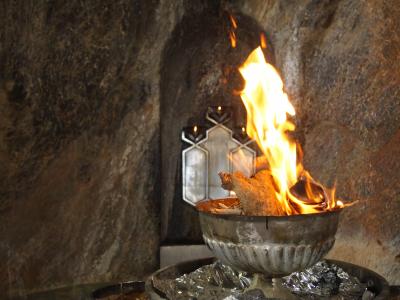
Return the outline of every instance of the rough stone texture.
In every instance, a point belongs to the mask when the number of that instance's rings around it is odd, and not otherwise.
[[[343,212],[336,244],[330,256],[368,267],[382,274],[393,284],[400,284],[400,158],[400,99],[400,8],[395,0],[381,1],[377,0],[359,1],[348,0],[332,1],[327,0],[321,1],[306,0],[300,1],[278,0],[235,1],[231,3],[236,9],[258,20],[268,34],[275,49],[275,59],[284,79],[287,91],[296,108],[298,126],[304,143],[305,163],[315,177],[327,185],[336,183],[338,195],[345,200],[359,200],[359,204]]]
[[[2,1],[0,5],[0,254],[0,287],[2,298],[8,294],[21,294],[25,291],[89,282],[141,278],[158,267],[160,178],[159,173],[159,68],[164,46],[170,33],[186,9],[182,1],[164,2],[142,0],[122,1]]]
[[[207,1],[173,1],[121,0],[109,1],[1,1],[0,6],[0,234],[0,291],[15,292],[88,282],[142,277],[157,267],[159,239],[159,201],[162,196],[162,239],[169,241],[200,241],[196,214],[180,198],[180,131],[183,126],[199,123],[208,104],[232,104],[240,107],[240,100],[230,94],[241,85],[235,70],[256,45],[260,29],[255,19],[267,33],[288,92],[296,107],[299,133],[305,147],[306,163],[316,178],[329,185],[337,182],[338,194],[345,199],[361,201],[358,205],[345,211],[332,256],[372,268],[388,278],[391,283],[400,284],[399,188],[400,148],[400,81],[400,10],[396,0],[355,0],[319,1],[259,0]],[[238,49],[231,49],[227,41],[226,14],[220,11],[225,8],[236,10],[239,24]],[[244,120],[238,108],[238,121]]]

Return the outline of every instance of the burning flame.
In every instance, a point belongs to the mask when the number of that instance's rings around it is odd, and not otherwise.
[[[232,15],[229,15],[230,20],[233,30],[232,28],[229,32],[229,37],[232,48],[236,48],[237,42],[235,31],[237,27],[237,22]]]
[[[262,33],[260,35],[260,42],[261,48],[265,49],[266,47],[267,49],[267,43],[265,35]]]
[[[256,140],[267,160],[274,183],[276,196],[283,209],[287,215],[314,213],[344,206],[340,201],[335,201],[334,190],[328,190],[312,179],[311,175],[305,171],[301,163],[297,159],[297,147],[295,142],[289,138],[287,133],[295,130],[295,125],[287,119],[287,116],[295,116],[295,110],[283,89],[283,83],[278,73],[272,65],[266,62],[261,47],[257,47],[249,56],[239,70],[245,80],[245,87],[241,92],[241,97],[247,111],[247,132],[250,137]],[[295,196],[292,189],[300,179],[304,184],[306,197]]]
[[[237,27],[237,22],[232,15],[229,15],[230,19],[231,22],[234,29],[238,28]]]

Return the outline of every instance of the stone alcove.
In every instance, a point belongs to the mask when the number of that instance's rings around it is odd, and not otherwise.
[[[164,243],[202,243],[202,239],[197,214],[194,208],[182,201],[181,154],[183,144],[180,137],[182,129],[187,126],[205,124],[205,113],[208,107],[221,105],[231,107],[233,111],[232,125],[245,124],[245,111],[239,96],[235,92],[241,90],[242,80],[237,70],[251,51],[260,45],[260,35],[263,31],[254,20],[239,13],[234,14],[239,27],[236,31],[237,41],[237,47],[232,48],[228,37],[231,27],[228,13],[223,7],[217,6],[205,10],[200,13],[186,15],[174,30],[164,52],[161,73],[161,108],[160,115],[162,176],[161,177],[162,191],[162,228],[161,235]],[[265,49],[266,57],[272,62],[272,48]]]

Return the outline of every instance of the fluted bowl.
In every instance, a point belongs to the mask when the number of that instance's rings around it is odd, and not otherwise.
[[[204,241],[219,260],[235,269],[252,273],[261,273],[269,277],[281,277],[309,267],[313,265],[324,257],[334,245],[339,219],[340,210],[320,213],[286,216],[249,216],[229,214],[216,214],[200,209],[205,203],[198,205],[200,222]],[[211,200],[223,203],[232,199]]]

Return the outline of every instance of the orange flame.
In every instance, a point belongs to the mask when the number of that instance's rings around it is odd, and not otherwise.
[[[229,33],[229,37],[232,48],[236,48],[237,42],[235,31],[237,27],[237,22],[232,15],[229,15],[230,21],[233,29],[231,29]]]
[[[234,29],[238,28],[237,27],[237,22],[233,16],[231,15],[229,15],[231,23]]]
[[[267,47],[267,43],[265,35],[262,33],[260,35],[260,42],[261,48],[266,49]]]
[[[255,139],[266,158],[274,181],[276,185],[276,197],[287,215],[313,213],[330,210],[344,205],[335,201],[333,190],[326,194],[327,189],[312,179],[309,173],[305,171],[301,163],[297,161],[296,143],[289,138],[287,133],[295,130],[295,125],[287,119],[287,116],[295,116],[295,110],[283,89],[283,83],[278,73],[272,65],[266,62],[261,47],[257,47],[249,56],[239,70],[245,80],[245,87],[241,93],[241,97],[247,111],[247,132],[249,136]],[[304,182],[305,196],[301,197],[294,195],[291,189],[300,179]]]
[[[234,32],[232,30],[229,34],[229,36],[232,48],[236,48],[237,41],[236,40],[236,36]]]

